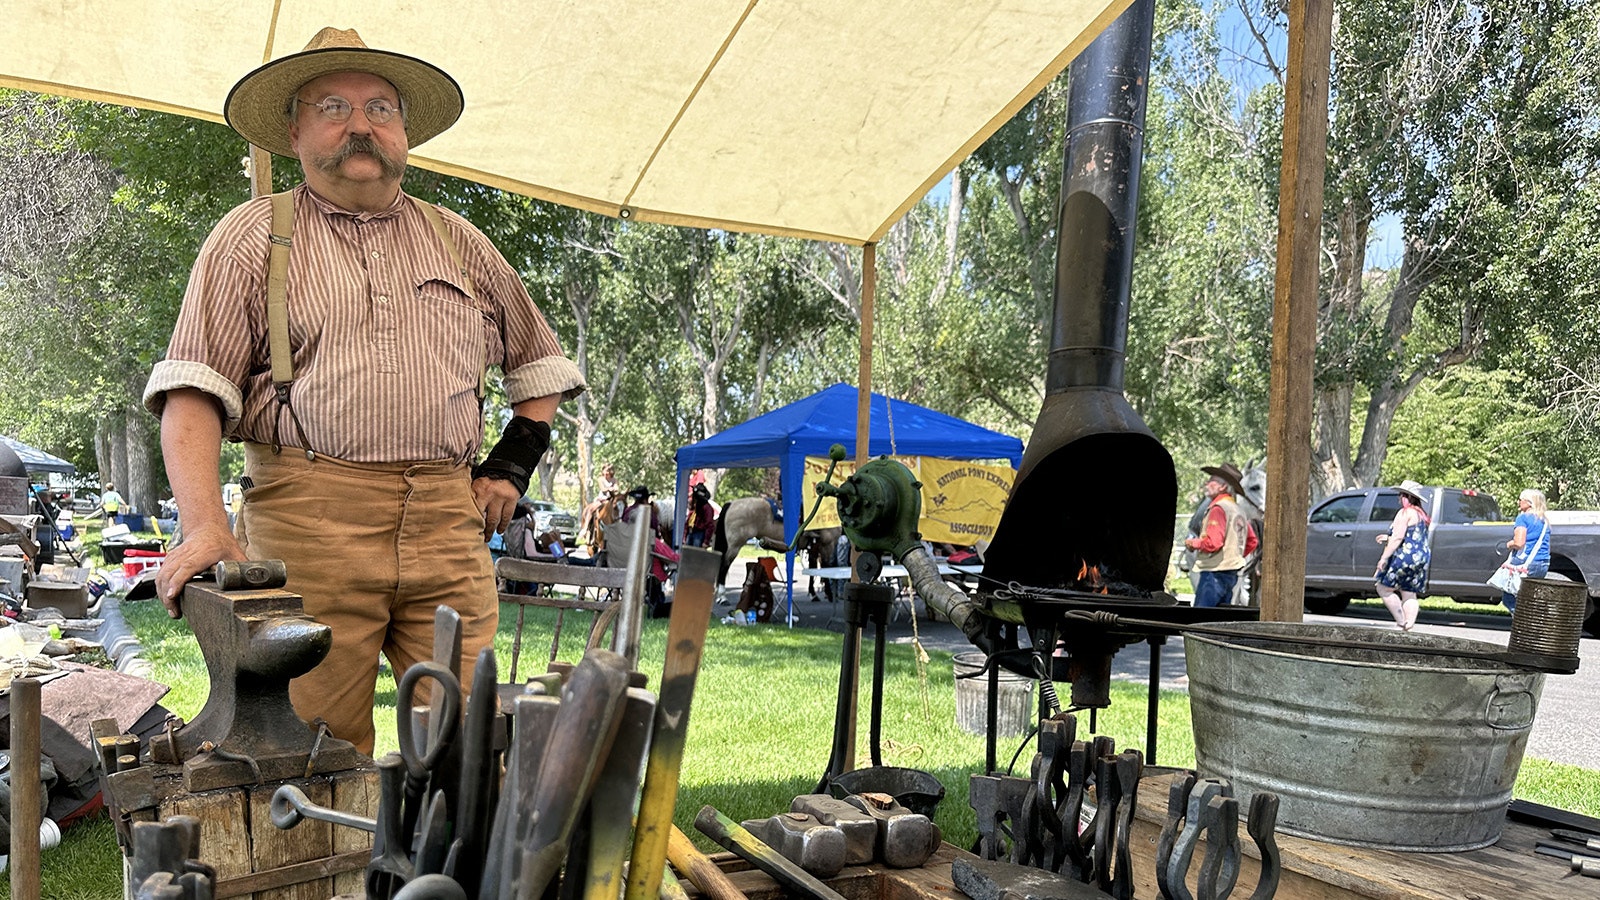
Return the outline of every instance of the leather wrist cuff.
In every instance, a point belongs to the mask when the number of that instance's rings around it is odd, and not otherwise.
[[[509,481],[518,488],[519,495],[525,493],[540,459],[549,447],[551,430],[548,423],[535,421],[526,417],[516,416],[507,424],[500,439],[482,462],[473,467],[472,474],[473,479],[484,477]]]

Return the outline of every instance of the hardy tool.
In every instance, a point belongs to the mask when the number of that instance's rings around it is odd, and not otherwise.
[[[1115,851],[1115,872],[1109,892],[1118,900],[1133,900],[1133,868],[1131,838],[1137,800],[1137,790],[1143,774],[1143,755],[1137,749],[1128,749],[1118,756],[1114,769],[1115,775],[1119,783],[1120,800],[1114,829]]]
[[[380,796],[377,814],[377,827],[373,848],[373,857],[366,869],[366,895],[369,900],[388,900],[413,877],[414,871],[411,862],[405,852],[406,841],[402,827],[402,810],[407,776],[405,764],[399,753],[389,753],[377,762]]]
[[[629,668],[626,659],[609,650],[597,649],[586,652],[562,692],[561,701],[533,790],[531,808],[536,812],[526,835],[519,834],[516,868],[502,885],[502,898],[509,887],[516,900],[537,900],[555,878],[565,860],[573,831],[620,724]]]
[[[1155,862],[1158,891],[1161,898],[1170,898],[1175,896],[1168,882],[1168,865],[1172,857],[1176,841],[1183,826],[1189,797],[1197,781],[1197,775],[1192,771],[1184,771],[1170,781],[1166,820],[1158,838]]]
[[[725,848],[735,853],[771,877],[787,890],[813,900],[845,900],[840,894],[757,838],[747,830],[710,805],[705,805],[698,813],[695,820],[696,828]]]
[[[430,692],[428,722],[430,744],[438,744],[444,749],[433,767],[430,789],[445,791],[447,807],[453,811],[462,809],[457,793],[463,747],[457,741],[441,741],[441,735],[448,726],[442,719],[446,713],[446,701],[442,686]],[[433,661],[445,667],[457,677],[456,727],[459,732],[465,710],[459,686],[463,670],[462,647],[462,626],[459,611],[442,604],[435,608],[434,626]]]
[[[1275,895],[1281,873],[1281,855],[1275,840],[1275,828],[1280,802],[1279,795],[1268,791],[1258,791],[1252,796],[1246,830],[1255,843],[1259,853],[1260,861],[1257,886],[1250,896],[1250,900],[1271,900]]]
[[[412,855],[414,876],[444,874],[451,845],[448,836],[450,814],[443,790],[435,790],[423,808],[414,842]]]
[[[676,800],[691,705],[722,555],[699,548],[683,549],[668,633],[664,667],[632,851],[626,900],[656,900],[660,889],[660,874],[666,858],[667,840]]]
[[[1174,840],[1173,848],[1166,864],[1166,899],[1171,900],[1194,900],[1187,887],[1186,877],[1196,849],[1207,824],[1205,813],[1212,799],[1231,795],[1232,789],[1228,782],[1214,779],[1204,779],[1196,782],[1188,797],[1183,827]]]
[[[1210,798],[1205,809],[1201,811],[1203,825],[1207,831],[1208,843],[1198,882],[1198,900],[1222,900],[1230,894],[1238,879],[1241,857],[1237,834],[1238,814],[1238,800],[1230,795]]]

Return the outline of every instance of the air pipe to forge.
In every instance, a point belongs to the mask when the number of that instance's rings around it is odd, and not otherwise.
[[[920,542],[916,542],[895,555],[907,572],[912,588],[930,610],[944,616],[959,628],[972,644],[987,654],[992,651],[982,606],[963,591],[944,581],[932,556]]]

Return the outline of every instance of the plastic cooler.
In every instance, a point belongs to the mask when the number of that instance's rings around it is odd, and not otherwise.
[[[152,571],[159,568],[165,558],[165,551],[158,550],[128,549],[123,552],[122,566],[125,575],[130,579],[135,578],[147,571]]]

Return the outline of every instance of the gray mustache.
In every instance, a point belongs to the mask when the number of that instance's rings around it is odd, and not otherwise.
[[[398,176],[400,168],[369,136],[353,135],[332,155],[331,164],[336,167],[358,153],[366,153],[374,157],[388,174]]]

